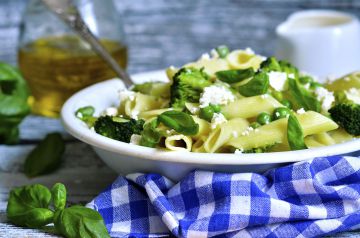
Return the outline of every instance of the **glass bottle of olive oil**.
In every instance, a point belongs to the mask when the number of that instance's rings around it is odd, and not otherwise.
[[[77,91],[87,86],[116,76],[110,67],[91,49],[90,45],[77,36],[54,15],[47,10],[42,4],[40,0],[32,0],[29,5],[26,12],[23,23],[18,54],[18,61],[19,67],[24,77],[28,82],[32,95],[31,101],[33,113],[51,117],[57,117],[65,100]],[[120,21],[114,21],[117,14],[111,0],[77,0],[76,3],[85,20],[95,35],[97,35],[103,45],[124,69],[127,63],[127,49],[124,43],[124,38]],[[112,11],[114,16],[110,15]]]

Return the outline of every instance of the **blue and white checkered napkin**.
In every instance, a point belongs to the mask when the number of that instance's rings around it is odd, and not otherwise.
[[[271,170],[262,175],[251,173],[238,173],[232,174],[201,171],[195,171],[189,174],[180,182],[176,184],[157,174],[132,174],[125,177],[120,177],[107,189],[98,196],[88,205],[100,212],[104,219],[108,230],[113,237],[156,237],[167,236],[170,232],[177,237],[315,237],[327,234],[360,228],[360,157],[340,156],[334,156],[325,158],[318,158]]]

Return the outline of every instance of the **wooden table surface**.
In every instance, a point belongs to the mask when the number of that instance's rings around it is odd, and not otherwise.
[[[198,56],[219,44],[227,44],[232,48],[251,46],[256,52],[266,55],[272,55],[275,45],[274,28],[294,11],[310,8],[323,8],[347,11],[360,16],[360,1],[354,0],[293,0],[289,1],[277,0],[189,0],[175,1],[152,0],[150,5],[148,0],[124,0],[115,2],[119,11],[123,13],[124,25],[130,49],[130,62],[129,69],[131,73],[163,68],[171,64],[180,65]],[[29,237],[55,237],[37,230],[19,228],[7,223],[5,210],[9,191],[12,187],[35,183],[40,183],[50,187],[56,182],[63,182],[68,188],[69,199],[71,203],[85,203],[89,201],[114,180],[118,176],[99,159],[90,147],[66,134],[58,120],[29,115],[21,125],[21,141],[20,145],[10,146],[0,145],[0,237],[8,238]],[[54,173],[33,179],[26,178],[22,172],[24,159],[28,152],[49,132],[58,131],[63,133],[67,145],[62,167]],[[16,64],[16,41],[19,34],[19,27],[22,11],[25,6],[26,0],[0,0],[0,60]],[[360,232],[347,232],[332,237],[360,237]]]

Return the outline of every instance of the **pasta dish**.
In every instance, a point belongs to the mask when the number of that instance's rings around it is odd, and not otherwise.
[[[75,112],[76,116],[97,133],[115,140],[138,145],[172,151],[183,151],[207,153],[259,153],[296,150],[331,145],[354,139],[360,136],[360,72],[355,72],[338,79],[328,80],[325,84],[318,83],[316,77],[301,71],[289,63],[272,57],[267,58],[254,53],[251,49],[229,51],[227,46],[219,46],[208,54],[204,54],[197,61],[186,64],[179,68],[169,67],[166,72],[169,82],[148,82],[134,85],[129,89],[119,91],[119,105],[113,105],[98,116],[94,116],[94,109],[91,105],[80,108]]]

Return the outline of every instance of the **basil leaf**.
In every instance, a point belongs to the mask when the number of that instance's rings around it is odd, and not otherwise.
[[[268,90],[269,86],[269,78],[266,72],[259,72],[254,75],[254,76],[250,81],[245,84],[238,87],[238,91],[244,96],[248,97],[253,96],[265,94]]]
[[[300,108],[304,108],[306,111],[309,110],[319,112],[321,111],[321,107],[320,103],[316,98],[310,91],[308,91],[303,87],[296,81],[294,79],[288,78],[289,90],[296,103],[298,104]]]
[[[51,172],[58,168],[61,162],[61,158],[64,152],[65,148],[65,144],[60,134],[58,133],[51,133],[46,136],[30,153],[26,159],[24,167],[25,174],[29,177],[34,177],[40,175],[46,174]]]
[[[157,145],[158,145],[161,139],[162,135],[160,131],[157,128],[159,124],[159,120],[155,119],[150,122],[144,125],[144,128],[141,134],[141,136],[140,145],[153,148]]]
[[[60,210],[65,208],[66,204],[66,189],[63,183],[57,183],[52,187],[51,192],[53,201],[55,210]]]
[[[165,125],[170,128],[173,129],[179,133],[186,135],[193,135],[197,134],[199,130],[199,126],[190,115],[183,112],[177,111],[166,111],[158,116],[158,120]]]
[[[18,70],[16,68],[5,63],[0,62],[0,143],[11,144],[15,144],[18,142],[19,138],[18,126],[25,116],[27,116],[30,112],[30,108],[27,102],[29,95],[29,90],[25,81]]]
[[[217,47],[216,50],[219,55],[220,58],[224,58],[228,55],[230,51],[228,47],[225,45],[221,45]]]
[[[229,70],[219,71],[215,73],[216,77],[220,80],[227,83],[231,84],[240,82],[253,76],[254,75],[254,71],[252,67],[251,68],[236,70]]]
[[[54,215],[52,211],[48,209],[51,199],[51,194],[48,188],[45,187],[45,186],[38,184],[19,187],[11,190],[10,195],[8,200],[7,211],[7,216],[10,221],[16,225],[28,227],[32,228],[36,228],[44,226],[52,222],[53,216]]]
[[[102,216],[96,211],[85,207],[76,205],[65,209],[56,211],[54,218],[54,223],[56,230],[60,232],[63,236],[71,238],[84,238],[82,237],[103,238],[110,237],[105,226]]]
[[[287,132],[288,145],[289,144],[291,150],[296,150],[307,149],[307,147],[305,144],[304,139],[304,135],[300,124],[296,117],[292,114],[291,113],[288,119]]]

